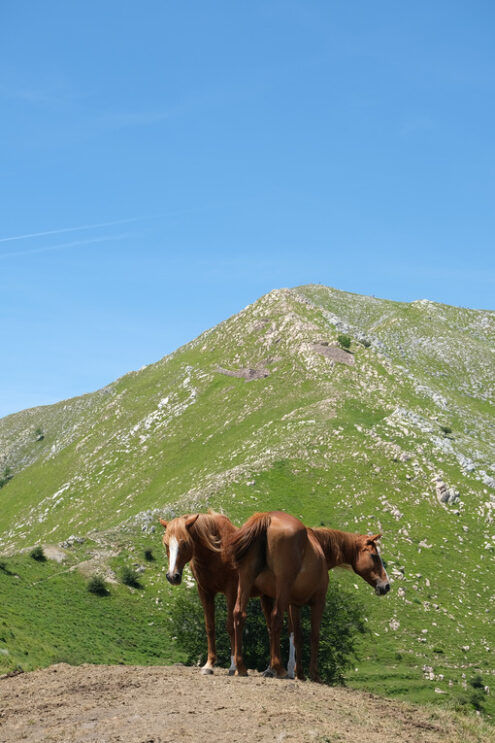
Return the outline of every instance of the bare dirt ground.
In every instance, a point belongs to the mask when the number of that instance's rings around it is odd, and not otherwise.
[[[322,743],[365,741],[369,743],[432,743],[447,741],[454,743],[495,740],[475,724],[455,720],[446,712],[413,706],[344,688],[331,688],[305,682],[266,679],[255,673],[246,678],[231,678],[221,668],[212,676],[202,676],[197,668],[182,667],[72,666],[60,663],[47,669],[0,679],[0,743],[20,741],[70,743],[166,743],[206,741],[254,743],[258,741],[296,741]]]

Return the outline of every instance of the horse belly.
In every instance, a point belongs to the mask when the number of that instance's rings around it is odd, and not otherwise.
[[[256,588],[260,595],[265,595],[270,597],[275,598],[276,594],[276,583],[274,573],[270,570],[266,569],[257,576],[254,584]]]
[[[292,586],[290,599],[291,603],[301,606],[309,602],[314,595],[322,590],[325,591],[328,580],[328,574],[325,569],[320,569],[320,566],[309,565],[311,566],[304,566],[298,574]]]

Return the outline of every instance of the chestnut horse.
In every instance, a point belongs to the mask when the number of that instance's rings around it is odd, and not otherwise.
[[[290,624],[293,630],[296,655],[296,673],[298,678],[304,678],[301,663],[302,635],[298,608],[308,603],[312,608],[310,677],[315,681],[319,681],[317,666],[321,618],[325,604],[329,569],[341,565],[348,565],[375,589],[378,596],[390,591],[390,584],[378,551],[376,543],[381,535],[367,536],[323,528],[314,529],[308,528],[296,518],[283,512],[256,513],[238,530],[230,536],[228,548],[233,562],[239,569],[239,581],[237,599],[234,610],[235,648],[234,659],[238,675],[248,675],[242,657],[242,632],[246,616],[246,608],[249,597],[254,594],[262,594],[271,609],[267,617],[270,639],[270,666],[274,675],[284,679],[287,675],[280,656],[280,636],[284,614],[290,604]]]
[[[199,595],[203,607],[208,646],[207,662],[202,669],[202,674],[212,674],[216,658],[215,617],[214,597],[218,593],[224,593],[227,601],[227,629],[231,644],[231,664],[228,675],[233,675],[236,669],[234,661],[234,636],[233,611],[238,589],[238,572],[231,560],[230,552],[225,549],[238,530],[225,516],[213,512],[182,516],[169,521],[159,519],[165,530],[163,541],[167,554],[169,565],[166,578],[173,585],[181,584],[183,568],[189,561],[196,581]],[[272,606],[271,598],[260,595],[253,586],[250,596],[259,596],[269,632]],[[289,676],[294,679],[295,659],[295,652],[292,633],[290,643]],[[265,675],[272,675],[270,667],[265,671]]]
[[[233,661],[234,645],[233,610],[238,589],[238,572],[221,548],[227,540],[238,530],[225,516],[215,513],[182,516],[169,521],[159,520],[165,530],[163,541],[167,553],[169,564],[166,578],[173,586],[181,583],[183,567],[190,561],[192,572],[196,580],[199,596],[203,607],[208,646],[207,662],[202,669],[202,674],[212,674],[216,658],[215,623],[215,595],[220,592],[226,596],[227,604],[227,629],[231,643],[231,664],[229,675],[234,674],[235,666]]]

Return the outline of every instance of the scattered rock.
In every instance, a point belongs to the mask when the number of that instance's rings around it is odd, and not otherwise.
[[[60,544],[61,547],[65,549],[71,548],[76,544],[81,544],[85,542],[86,541],[84,537],[80,537],[73,535],[71,535],[64,541]]]
[[[436,494],[439,503],[444,504],[451,505],[455,503],[459,500],[459,492],[455,488],[451,487],[449,488],[443,480],[439,476],[435,476],[433,480],[435,484]]]

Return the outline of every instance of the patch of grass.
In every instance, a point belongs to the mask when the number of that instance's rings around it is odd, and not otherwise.
[[[121,585],[114,585],[109,596],[101,600],[88,591],[88,582],[76,571],[60,571],[60,565],[48,561],[43,564],[32,560],[25,554],[9,559],[9,568],[18,578],[7,575],[0,570],[0,594],[2,601],[0,624],[0,646],[7,650],[8,654],[0,653],[0,674],[18,668],[27,670],[50,665],[60,659],[68,660],[72,664],[88,663],[153,665],[166,664],[183,660],[184,656],[175,646],[163,602],[156,603],[157,590],[169,592],[158,566],[150,566],[156,587],[133,594]]]

